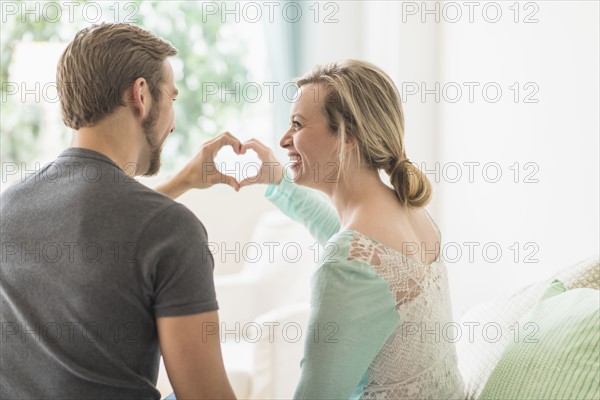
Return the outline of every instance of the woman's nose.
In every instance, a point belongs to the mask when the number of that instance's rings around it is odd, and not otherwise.
[[[283,136],[280,141],[280,146],[283,148],[289,147],[292,143],[292,130],[290,127]]]

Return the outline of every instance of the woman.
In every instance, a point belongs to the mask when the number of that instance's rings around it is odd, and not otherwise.
[[[440,233],[424,208],[431,198],[431,187],[425,175],[408,160],[403,138],[404,124],[400,96],[391,79],[378,67],[362,61],[350,60],[314,68],[309,74],[297,81],[298,95],[291,109],[291,126],[280,141],[290,158],[293,183],[288,179],[272,151],[254,139],[241,146],[241,153],[253,148],[264,163],[258,176],[241,181],[240,187],[255,183],[269,183],[266,197],[293,219],[304,223],[326,250],[312,280],[311,311],[300,380],[293,398],[442,399],[462,397],[462,381],[458,370],[454,344],[444,334],[452,316],[446,269],[440,257]],[[314,192],[307,188],[317,189],[328,195],[335,209]],[[389,176],[393,190],[380,179],[379,170],[384,170]]]

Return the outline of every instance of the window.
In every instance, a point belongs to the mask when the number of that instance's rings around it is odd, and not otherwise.
[[[174,69],[176,84],[180,92],[175,107],[177,129],[165,143],[162,155],[162,173],[168,174],[181,166],[207,140],[227,130],[246,139],[254,137],[269,143],[273,133],[272,102],[263,92],[269,75],[264,28],[261,24],[228,19],[223,23],[219,15],[208,15],[200,2],[135,1],[127,2],[99,2],[81,1],[68,3],[11,2],[11,7],[3,6],[1,76],[2,119],[0,124],[2,173],[2,187],[29,174],[51,161],[69,144],[72,132],[62,123],[55,81],[55,68],[60,55],[77,31],[94,23],[109,22],[128,22],[137,24],[169,41],[179,50],[179,54],[170,60]],[[224,162],[233,155],[224,151]]]

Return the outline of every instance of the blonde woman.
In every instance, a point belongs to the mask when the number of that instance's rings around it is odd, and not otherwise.
[[[431,200],[431,186],[425,175],[408,160],[404,142],[404,121],[399,93],[391,79],[378,67],[362,61],[348,60],[314,68],[309,74],[297,81],[298,95],[291,108],[290,127],[279,144],[287,150],[291,164],[292,180],[285,176],[283,168],[269,148],[255,140],[242,144],[238,151],[255,150],[264,163],[259,175],[240,182],[240,187],[256,183],[268,183],[266,197],[293,219],[303,223],[324,247],[321,263],[313,277],[309,328],[301,368],[301,378],[294,395],[295,399],[445,399],[462,397],[462,381],[457,366],[455,346],[443,333],[452,316],[446,268],[440,257],[440,232],[423,207]],[[386,185],[380,178],[380,169],[388,173],[393,189]],[[329,196],[332,206],[310,189],[315,189]]]

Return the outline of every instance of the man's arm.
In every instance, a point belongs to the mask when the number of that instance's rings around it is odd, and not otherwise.
[[[219,183],[224,183],[230,185],[238,192],[241,186],[234,177],[223,174],[219,171],[214,161],[214,158],[220,149],[227,145],[231,146],[236,154],[240,154],[241,148],[241,142],[228,132],[226,132],[214,139],[205,143],[198,152],[186,166],[175,175],[163,184],[158,186],[155,190],[168,196],[174,199],[184,193],[188,190],[194,188],[203,189]]]
[[[162,184],[156,187],[155,190],[169,197],[174,200],[181,195],[189,190],[192,186],[188,177],[189,173],[184,168],[175,175]]]
[[[161,350],[168,376],[178,400],[191,399],[236,399],[227,377],[222,359],[220,341],[218,311],[214,311],[185,316],[156,318]]]

